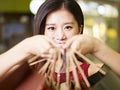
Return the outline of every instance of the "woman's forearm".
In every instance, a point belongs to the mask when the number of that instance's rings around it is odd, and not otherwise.
[[[99,42],[101,43],[97,42],[96,46],[97,48],[95,52],[93,53],[94,55],[95,56],[107,65],[113,70],[120,75],[120,54],[107,46],[103,43]]]
[[[25,51],[25,49],[22,45],[23,42],[19,43],[19,45],[17,45],[12,48],[4,53],[0,55],[0,77],[9,69],[11,69],[9,68],[16,64],[20,62],[28,56],[28,55]]]
[[[4,53],[0,55],[0,76],[1,76],[9,69],[13,66],[25,60],[26,60],[27,57],[32,56],[38,56],[43,53],[48,51],[48,49],[54,46],[53,43],[54,45],[53,41],[45,36],[41,35],[36,35],[32,37],[30,37],[25,39],[9,50]]]

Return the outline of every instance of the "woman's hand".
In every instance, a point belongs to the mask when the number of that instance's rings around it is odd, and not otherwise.
[[[40,54],[48,52],[50,48],[56,47],[55,46],[55,45],[53,41],[47,37],[43,35],[38,35],[31,37],[26,39],[26,40],[23,41],[23,46],[27,48],[25,49],[26,53],[28,53],[36,55],[40,55]]]
[[[19,43],[9,50],[4,53],[0,55],[0,77],[3,76],[6,71],[7,71],[13,66],[20,63],[21,62],[25,60],[26,60],[26,58],[32,54],[32,55],[36,55],[37,56],[44,53],[49,52],[49,49],[52,47],[54,47],[54,43],[48,38],[42,35],[37,35],[32,37],[31,37],[24,40]]]
[[[75,36],[66,42],[66,43],[63,48],[67,48],[65,49],[70,48],[76,50],[83,54],[91,53],[95,53],[97,49],[96,47],[97,45],[98,40],[93,37],[84,35],[77,35]]]
[[[120,75],[120,54],[115,51],[114,50],[110,48],[102,42],[96,38],[91,36],[82,35],[78,35],[74,37],[67,41],[67,42],[64,46],[63,48],[71,48],[78,51],[83,54],[91,53],[93,55],[103,62],[105,64],[108,66],[114,71],[118,74]]]

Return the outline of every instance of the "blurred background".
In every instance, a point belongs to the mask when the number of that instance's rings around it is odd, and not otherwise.
[[[2,53],[9,49],[22,40],[27,37],[32,36],[33,30],[34,17],[38,8],[44,1],[45,0],[0,0],[0,53]],[[85,34],[91,35],[100,39],[106,43],[109,46],[118,52],[120,52],[120,0],[76,0],[80,5],[83,11],[85,20],[84,33]]]

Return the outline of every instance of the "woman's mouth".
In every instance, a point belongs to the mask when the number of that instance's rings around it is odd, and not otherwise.
[[[56,43],[56,47],[61,47],[66,43],[62,41],[58,41],[60,42],[54,42]]]

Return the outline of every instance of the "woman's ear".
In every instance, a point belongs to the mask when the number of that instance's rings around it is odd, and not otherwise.
[[[81,25],[80,24],[79,31],[80,29],[80,34],[84,33],[83,32],[83,27],[85,26]]]

